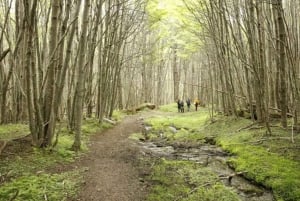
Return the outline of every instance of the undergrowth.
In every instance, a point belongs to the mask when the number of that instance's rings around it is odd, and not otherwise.
[[[77,188],[81,181],[80,172],[83,170],[76,170],[64,169],[64,166],[73,161],[88,150],[87,144],[89,140],[90,135],[94,134],[112,126],[105,123],[100,124],[97,119],[91,118],[83,121],[82,130],[82,148],[81,152],[75,152],[71,149],[74,139],[74,134],[70,133],[66,127],[65,122],[57,126],[58,138],[57,145],[54,147],[43,149],[36,148],[26,149],[27,151],[18,150],[21,153],[13,153],[1,158],[0,165],[0,201],[15,200],[37,200],[67,200],[67,198],[73,198],[77,192]],[[0,138],[2,137],[1,133],[7,133],[4,135],[8,137],[8,133],[28,133],[28,126],[22,125],[7,125],[5,126],[0,126]],[[55,167],[62,165],[62,169]],[[30,142],[25,146],[30,146]]]
[[[210,201],[237,201],[239,200],[237,196],[231,188],[225,186],[220,182],[218,177],[214,174],[207,168],[191,162],[187,161],[180,161],[161,159],[153,168],[152,173],[149,177],[149,179],[152,183],[154,187],[151,190],[147,200],[150,201],[161,201],[165,200],[184,201],[197,201],[201,200]]]
[[[17,138],[28,135],[30,133],[28,125],[22,124],[8,124],[4,125],[1,125],[0,128],[0,140],[8,140]]]
[[[206,137],[214,138],[217,144],[234,156],[228,162],[236,171],[245,172],[245,176],[254,181],[272,190],[276,200],[295,201],[300,199],[300,152],[299,148],[300,144],[300,138],[299,134],[294,136],[294,143],[291,142],[291,133],[277,126],[278,122],[272,122],[272,136],[266,135],[266,128],[262,125],[252,124],[251,120],[240,118],[226,117],[219,115],[215,115],[213,124],[209,119],[208,110],[203,108],[196,112],[178,113],[176,104],[173,104],[161,107],[161,111],[169,112],[160,116],[151,118],[146,120],[147,125],[151,125],[152,129],[148,137],[153,140],[163,137],[169,142],[179,142],[177,141],[203,143]],[[186,189],[186,187],[182,187],[182,190],[175,189],[177,184],[174,180],[175,188],[169,182],[163,180],[158,182],[149,200],[175,200],[167,196],[175,195],[178,196],[186,195],[190,189]],[[175,191],[178,191],[180,195],[176,195]],[[142,136],[136,135],[136,139]],[[164,174],[170,174],[163,170]],[[201,174],[195,176],[201,178]],[[155,196],[155,194],[162,196],[162,197]],[[206,192],[204,196],[210,193]],[[176,132],[172,128],[176,128]],[[221,185],[217,185],[219,189]],[[171,188],[170,192],[167,188]]]
[[[273,190],[275,198],[278,200],[283,200],[287,201],[300,200],[300,173],[299,175],[300,165],[299,157],[300,151],[295,148],[300,145],[300,136],[295,136],[295,143],[292,143],[290,139],[290,133],[278,127],[272,128],[273,134],[272,136],[267,136],[265,128],[258,127],[259,129],[240,129],[251,124],[251,122],[243,119],[232,120],[228,119],[219,119],[215,126],[211,125],[210,128],[210,132],[214,132],[217,137],[217,143],[226,150],[238,156],[230,159],[229,163],[238,171],[245,171],[247,177]],[[228,132],[223,132],[224,130]]]
[[[3,185],[0,189],[0,200],[6,201],[11,200],[19,201],[30,200],[58,200],[62,201],[66,200],[75,196],[79,185],[78,181],[81,177],[81,173],[77,170],[78,171],[71,171],[60,174],[48,174],[44,173],[39,175],[25,175],[13,180],[10,182]]]

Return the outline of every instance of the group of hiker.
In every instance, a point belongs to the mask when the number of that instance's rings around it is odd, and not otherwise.
[[[182,112],[183,114],[184,110],[184,101],[179,99],[177,100],[178,112]],[[194,103],[195,107],[195,111],[197,111],[200,104],[200,103],[199,99],[195,99],[193,103]],[[191,101],[189,97],[186,101],[187,109],[188,113],[190,111],[191,103]]]

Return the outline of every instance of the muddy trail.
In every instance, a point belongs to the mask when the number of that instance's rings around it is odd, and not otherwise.
[[[169,143],[163,137],[158,141],[134,141],[128,138],[131,134],[141,132],[145,128],[143,124],[143,119],[154,114],[151,112],[127,117],[120,123],[113,128],[91,138],[90,152],[87,156],[80,160],[77,165],[81,167],[88,167],[84,175],[84,183],[82,187],[77,201],[144,201],[150,188],[145,179],[141,173],[141,166],[139,168],[138,157],[146,153],[147,157],[165,158],[172,160],[189,160],[209,168],[217,175],[224,184],[233,188],[243,201],[272,201],[273,197],[270,191],[244,178],[242,173],[236,172],[228,165],[227,161],[230,156],[220,148],[214,144],[214,140],[210,139],[205,143],[196,147],[187,147]]]
[[[120,123],[114,127],[100,134],[95,135],[91,140],[90,149],[91,150],[88,155],[79,161],[77,165],[81,167],[86,167],[87,170],[84,175],[84,183],[79,194],[77,201],[141,201],[145,200],[146,190],[145,186],[139,179],[139,174],[136,161],[136,156],[138,153],[137,147],[128,139],[129,135],[136,132],[140,132],[141,128],[138,121],[138,116],[128,116]]]

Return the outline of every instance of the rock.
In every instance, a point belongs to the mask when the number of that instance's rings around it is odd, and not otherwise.
[[[169,126],[169,128],[171,131],[171,132],[175,134],[176,132],[177,134],[177,129],[175,127]]]

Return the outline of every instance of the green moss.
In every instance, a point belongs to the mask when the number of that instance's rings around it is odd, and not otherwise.
[[[159,129],[164,130],[169,129],[169,126],[173,126],[180,129],[183,128],[189,129],[190,131],[193,130],[197,130],[207,122],[208,118],[208,113],[205,111],[207,110],[203,110],[199,112],[179,113],[175,113],[170,116],[167,116],[163,115],[150,118],[146,120],[146,123],[152,125],[154,129],[159,130]]]
[[[211,125],[206,128],[207,132],[216,135],[218,144],[231,153],[235,154],[235,157],[231,158],[229,162],[235,167],[237,171],[245,171],[247,177],[267,187],[272,189],[277,200],[283,200],[287,201],[292,200],[300,200],[300,175],[299,173],[300,165],[299,161],[292,160],[298,152],[292,149],[291,148],[295,146],[288,139],[289,133],[279,128],[272,128],[273,134],[272,136],[266,136],[266,128],[255,125],[259,129],[241,129],[251,124],[251,121],[244,119],[223,118],[219,118],[217,123]],[[299,137],[294,140],[299,144]],[[293,154],[290,150],[294,151]]]
[[[57,145],[53,148],[48,148],[44,149],[34,148],[19,155],[14,157],[7,157],[0,160],[0,172],[2,177],[5,178],[5,183],[0,188],[0,200],[8,200],[13,196],[17,188],[20,192],[15,200],[45,200],[47,195],[47,200],[66,200],[66,198],[72,196],[77,189],[74,185],[80,182],[80,178],[76,172],[57,174],[46,174],[47,170],[55,168],[56,165],[61,164],[66,164],[74,161],[83,152],[75,152],[71,150],[72,145],[74,141],[74,134],[70,133],[66,127],[66,123],[62,123],[56,127],[59,134]],[[90,119],[83,121],[82,132],[82,151],[87,151],[87,143],[91,134],[93,134],[111,126],[108,124],[100,124],[96,119]],[[5,127],[5,132],[11,132],[17,130],[21,130],[28,127],[22,126],[14,126],[10,125]],[[5,197],[2,199],[2,195]]]
[[[178,111],[177,104],[178,103],[171,103],[173,104],[164,105],[159,107],[159,110],[165,112],[177,112]]]
[[[123,111],[119,110],[114,110],[112,117],[114,119],[117,121],[121,121],[126,115]]]
[[[206,135],[203,128],[208,121],[208,114],[207,109],[202,109],[201,111],[195,112],[190,112],[182,113],[174,112],[171,116],[169,113],[165,115],[160,115],[147,119],[146,118],[146,123],[153,127],[153,132],[148,135],[151,140],[162,137],[157,133],[163,133],[164,138],[166,138],[172,142],[178,141],[177,142],[181,141],[182,142],[191,141],[199,143],[203,140]],[[173,127],[177,129],[176,133],[169,127]],[[166,108],[170,108],[169,104]]]
[[[294,161],[285,158],[274,153],[270,153],[262,147],[246,145],[236,145],[234,146],[227,146],[227,150],[228,150],[234,153],[238,156],[230,161],[238,171],[246,171],[249,178],[255,180],[255,181],[264,185],[267,187],[272,189],[275,195],[278,199],[281,198],[285,200],[300,200],[300,176],[299,172],[300,164]]]
[[[182,199],[182,201],[200,201],[198,200],[205,201],[234,201],[239,200],[236,194],[229,188],[219,183],[217,183],[208,188],[201,188],[187,198],[186,199]]]
[[[13,160],[9,158],[4,158],[0,163],[0,172],[5,175],[9,174],[9,178],[13,179],[27,175],[32,175],[38,172],[42,172],[46,169],[51,167],[59,163],[64,164],[74,161],[76,154],[75,152],[70,150],[69,147],[60,147],[62,148],[48,149],[44,150],[42,149],[34,148],[32,153],[28,153],[20,156],[15,157]]]
[[[239,171],[246,172],[247,177],[267,187],[272,189],[277,200],[300,200],[300,152],[299,148],[300,142],[300,135],[294,135],[294,143],[291,143],[291,133],[279,127],[272,127],[272,136],[266,136],[266,128],[261,125],[255,125],[248,129],[252,123],[249,119],[240,118],[226,117],[219,115],[215,116],[215,122],[211,123],[208,118],[208,111],[204,109],[197,112],[179,113],[178,114],[176,104],[161,107],[161,111],[168,111],[165,115],[150,118],[147,122],[153,126],[154,132],[148,136],[159,137],[155,132],[162,131],[170,143],[181,141],[188,143],[194,142],[203,143],[205,137],[212,137],[216,139],[218,145],[222,146],[227,151],[235,155],[228,162]],[[204,190],[199,190],[188,197],[188,200],[192,199],[197,200],[201,197],[203,192],[210,194],[208,189]],[[170,131],[169,126],[177,127],[177,132],[173,133]],[[216,199],[211,194],[212,200],[222,200],[223,198]],[[275,122],[272,122],[273,125],[279,125]],[[166,189],[162,188],[162,192]],[[159,200],[159,198],[155,199],[152,200]]]
[[[145,136],[141,133],[134,133],[130,135],[129,138],[133,140],[140,141],[138,140],[144,139],[145,141]]]
[[[110,128],[113,126],[109,124],[104,122],[100,123],[98,119],[94,118],[89,118],[85,120],[84,119],[81,130],[83,135],[89,135],[94,134],[98,132],[100,132],[105,129]]]
[[[49,174],[33,175],[20,177],[9,182],[1,186],[0,190],[1,200],[9,200],[16,195],[17,195],[14,200],[18,201],[29,200],[37,200],[35,201],[44,200],[67,200],[67,198],[73,198],[76,194],[77,189],[79,186],[81,175],[79,171],[73,171],[71,172],[66,172],[62,174]],[[76,180],[73,179],[76,178]]]
[[[150,201],[175,200],[193,201],[200,200],[210,200],[214,201],[217,200],[232,201],[239,200],[237,196],[231,189],[224,186],[219,180],[218,176],[211,172],[209,169],[188,161],[173,161],[162,159],[153,167],[153,172],[150,179],[154,185],[153,186],[147,200]]]
[[[28,135],[30,133],[28,125],[22,124],[7,124],[5,125],[0,125],[0,139],[5,140],[13,139]]]

